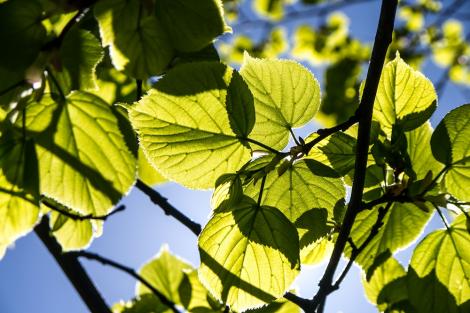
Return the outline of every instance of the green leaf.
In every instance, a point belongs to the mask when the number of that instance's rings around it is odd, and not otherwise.
[[[62,247],[62,251],[66,252],[75,250],[79,250],[87,248],[93,240],[95,234],[94,231],[94,224],[103,222],[99,221],[85,220],[75,220],[67,217],[57,212],[53,211],[52,210],[51,215],[50,223],[53,235]],[[61,223],[60,227],[55,223]]]
[[[222,64],[213,62],[202,62],[181,65],[173,69],[154,86],[144,98],[135,105],[128,107],[130,120],[139,137],[141,146],[149,160],[165,177],[191,188],[211,188],[218,177],[225,173],[236,172],[250,157],[250,150],[243,139],[250,133],[254,123],[254,112],[251,94],[242,79],[236,71]]]
[[[369,280],[366,279],[365,274],[362,275],[362,281],[367,299],[373,304],[377,306],[381,312],[389,312],[386,310],[394,304],[406,299],[408,295],[405,282],[402,278],[406,276],[406,272],[399,262],[395,258],[390,257],[380,266],[373,273]]]
[[[285,299],[281,298],[269,304],[268,306],[261,308],[248,311],[248,312],[253,313],[300,313],[300,307],[293,303]]]
[[[325,173],[323,172],[317,161],[306,159],[294,163],[283,175],[279,176],[277,171],[273,171],[268,174],[266,180],[263,194],[262,205],[276,207],[293,223],[304,213],[313,209],[325,209],[331,218],[333,215],[333,209],[338,201],[341,201],[345,196],[345,188],[341,179],[337,177],[320,176]],[[259,184],[250,183],[245,190],[245,194],[256,200],[260,189]]]
[[[414,70],[402,60],[398,54],[396,58],[392,61],[385,65],[379,84],[374,106],[373,118],[380,123],[383,130],[390,136],[393,125],[399,125],[403,130],[408,131],[413,129],[421,125],[430,118],[436,107],[437,99],[437,95],[431,82],[424,75],[419,72]]]
[[[152,294],[144,294],[131,301],[125,302],[122,301],[113,305],[112,310],[113,313],[173,313],[173,311],[161,302],[157,297]]]
[[[0,50],[0,68],[3,68],[18,72],[24,71],[35,61],[46,38],[46,31],[41,22],[43,11],[41,3],[35,0],[16,0],[14,1],[9,1],[0,5],[0,29],[3,29],[0,33],[0,42],[2,42],[2,47]]]
[[[470,308],[470,235],[465,228],[465,215],[460,215],[452,224],[448,230],[438,230],[431,233],[424,238],[418,245],[414,251],[410,264],[408,283],[408,287],[410,300],[417,310],[417,312],[447,312],[451,313],[456,312],[469,312]]]
[[[468,191],[468,186],[470,183],[470,151],[468,141],[470,137],[470,104],[466,104],[449,112],[439,124],[433,134],[431,140],[432,153],[437,160],[446,165],[447,169],[444,179],[446,190],[461,201],[470,201],[470,194]]]
[[[53,102],[51,97],[44,97],[40,103],[33,102],[27,108],[27,128],[36,138],[41,180],[41,193],[82,214],[106,215],[112,208],[128,191],[135,181],[136,166],[134,157],[127,147],[118,125],[118,121],[108,105],[99,98],[89,93],[75,91],[69,94],[63,102]]]
[[[6,133],[0,139],[0,214],[1,218],[0,223],[0,259],[2,258],[7,247],[20,237],[24,235],[32,229],[38,220],[39,214],[39,185],[36,153],[34,145],[31,141],[21,142],[15,142],[11,134]]]
[[[72,28],[64,38],[60,48],[59,54],[60,58],[56,67],[57,72],[56,78],[60,81],[66,92],[73,90],[93,90],[97,89],[95,70],[98,63],[102,60],[104,53],[99,40],[90,32],[76,28]]]
[[[142,266],[138,273],[149,282],[153,287],[159,291],[168,299],[174,303],[179,304],[181,303],[179,292],[180,285],[185,277],[184,271],[194,269],[191,265],[182,260],[170,253],[166,245],[161,248],[161,249],[157,256],[143,266]],[[153,293],[149,289],[140,283],[137,283],[136,294],[140,296]]]
[[[330,166],[341,175],[343,176],[350,172],[354,168],[356,152],[356,139],[345,133],[341,132],[337,132],[322,141],[313,147],[313,149],[309,152],[308,157]]]
[[[138,178],[148,185],[152,186],[163,183],[168,180],[160,174],[149,162],[144,154],[143,150],[139,147],[138,154],[138,161],[137,165],[138,169]]]
[[[395,202],[390,208],[383,221],[383,225],[376,236],[370,242],[360,254],[355,261],[366,271],[370,269],[384,253],[393,253],[400,249],[402,249],[410,244],[419,236],[430,217],[431,213],[424,212],[412,203],[401,203]],[[356,219],[351,232],[351,237],[356,246],[360,246],[368,237],[373,226],[376,222],[378,213],[377,207],[370,210],[366,210],[359,213]],[[350,255],[351,249],[349,245],[345,249],[346,255]]]
[[[434,177],[441,171],[443,167],[434,157],[431,150],[431,138],[433,130],[429,122],[426,123],[410,132],[405,133],[407,141],[407,150],[412,166],[413,171],[417,174],[417,179],[423,179],[427,175],[428,171],[431,171]]]
[[[94,7],[94,12],[99,24],[101,37],[103,46],[109,46],[110,50],[110,54],[114,65],[118,70],[123,71],[136,78],[142,79],[146,79],[151,76],[159,74],[165,69],[173,57],[174,50],[169,41],[168,35],[163,29],[160,21],[155,15],[153,6],[148,6],[143,2],[139,0],[101,0]]]
[[[241,69],[241,75],[247,83],[254,97],[256,114],[256,124],[249,137],[276,149],[282,149],[287,145],[289,136],[289,129],[302,126],[311,120],[318,110],[320,103],[320,88],[318,82],[310,71],[295,61],[287,60],[278,60],[256,59],[245,54],[244,64]]]
[[[186,52],[199,50],[211,43],[213,39],[225,32],[232,30],[225,23],[223,19],[223,8],[220,0],[159,0],[155,2],[156,19],[160,21],[167,34],[173,46],[176,50]]]
[[[197,313],[210,313],[223,312],[225,307],[224,305],[218,302],[211,296],[206,288],[202,284],[199,279],[197,270],[192,271],[183,273],[185,276],[181,283],[179,287],[179,293],[181,304],[187,311]]]
[[[201,258],[201,265],[199,269],[199,276],[204,286],[219,300],[228,304],[234,311],[241,311],[262,306],[281,297],[289,288],[299,271],[299,243],[296,229],[280,211],[272,207],[260,206],[250,198],[246,197],[238,205],[226,210],[216,211],[204,229],[199,238],[199,250]]]
[[[302,265],[316,265],[318,264],[331,255],[334,247],[334,242],[325,237],[317,240],[301,248],[300,255]]]

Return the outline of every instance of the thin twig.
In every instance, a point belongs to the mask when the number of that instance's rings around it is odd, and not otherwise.
[[[201,233],[202,229],[201,225],[193,221],[169,203],[167,199],[158,192],[149,186],[139,179],[138,179],[136,183],[136,187],[148,196],[152,202],[158,206],[163,210],[166,215],[172,216],[193,232],[195,235],[199,235]]]
[[[275,154],[283,156],[287,156],[289,154],[287,153],[281,152],[273,148],[258,141],[251,138],[245,137],[239,137],[239,139],[248,141],[249,142],[259,146]]]
[[[308,154],[313,147],[320,142],[329,136],[337,132],[341,131],[345,131],[358,122],[358,112],[357,112],[347,120],[344,122],[340,124],[330,128],[317,129],[316,133],[318,136],[311,141],[306,144],[305,147],[305,154]]]
[[[140,282],[152,292],[162,303],[171,308],[174,313],[180,313],[175,304],[159,291],[149,282],[145,278],[141,276],[133,269],[127,266],[121,264],[109,259],[95,253],[84,251],[77,252],[71,252],[67,254],[77,257],[83,257],[87,259],[97,261],[105,265],[113,267],[122,271],[128,274]]]
[[[34,228],[35,232],[52,255],[80,296],[88,308],[93,313],[111,313],[111,312],[104,300],[88,275],[78,260],[76,256],[69,254],[63,254],[61,247],[54,238],[50,236],[49,220],[48,216],[44,216],[40,223]]]
[[[73,213],[70,211],[61,209],[61,208],[53,204],[52,202],[45,198],[42,198],[41,202],[45,205],[52,210],[57,212],[61,214],[74,220],[82,221],[85,220],[102,220],[104,221],[111,216],[119,212],[121,212],[125,210],[125,205],[121,205],[116,208],[110,213],[106,215],[96,216],[92,215],[94,214],[81,215]]]

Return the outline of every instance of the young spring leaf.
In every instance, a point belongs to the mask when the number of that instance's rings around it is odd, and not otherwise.
[[[136,78],[142,79],[146,79],[151,76],[159,74],[167,67],[173,56],[174,50],[169,40],[168,34],[162,29],[161,23],[154,14],[154,8],[145,5],[145,3],[139,0],[101,0],[94,7],[94,13],[99,24],[101,37],[103,46],[109,46],[110,50],[110,55],[114,65],[118,70],[123,71]]]
[[[429,119],[436,107],[437,99],[437,95],[431,82],[424,75],[419,72],[414,70],[408,65],[397,55],[394,60],[385,65],[379,84],[374,106],[373,118],[380,123],[383,130],[390,136],[393,124],[399,125],[403,130],[408,131],[413,129],[419,126]]]
[[[444,180],[447,191],[460,200],[465,201],[470,201],[470,192],[467,190],[470,183],[470,151],[468,142],[470,137],[470,104],[466,104],[449,112],[439,124],[433,134],[431,140],[432,153],[437,160],[446,165],[447,169]]]
[[[465,228],[465,215],[459,215],[451,225],[449,229],[438,230],[431,233],[424,238],[418,245],[414,251],[411,259],[408,277],[408,288],[410,301],[416,309],[416,313],[427,312],[435,313],[440,312],[461,313],[470,311],[470,235]]]
[[[20,142],[15,142],[10,134],[4,134],[0,140],[0,187],[0,259],[2,258],[7,247],[15,241],[19,237],[24,235],[32,229],[37,221],[39,216],[39,185],[36,152],[32,141]]]
[[[128,107],[130,120],[139,137],[141,145],[149,161],[166,177],[191,188],[211,188],[218,177],[225,173],[236,172],[250,157],[250,149],[243,139],[249,134],[254,124],[254,116],[253,99],[247,87],[238,73],[232,69],[220,63],[212,62],[182,64],[167,73],[143,99],[133,106]]]
[[[41,180],[41,193],[82,214],[106,215],[134,183],[136,169],[135,158],[128,149],[119,128],[117,120],[108,104],[99,98],[89,93],[74,91],[68,95],[64,101],[59,103],[54,101],[50,96],[45,96],[40,103],[32,101],[28,106],[26,115],[27,121],[27,129],[31,136],[35,136],[37,147]]]
[[[318,110],[320,103],[320,87],[313,74],[304,67],[296,62],[288,60],[278,60],[256,59],[245,54],[244,63],[240,72],[254,96],[256,115],[256,124],[250,137],[276,149],[282,149],[288,144],[289,129],[302,126],[311,120]]]
[[[230,209],[217,211],[213,215],[201,234],[199,238],[199,250],[201,258],[201,266],[199,270],[199,276],[204,286],[220,301],[227,304],[236,311],[240,311],[265,305],[281,297],[288,289],[299,272],[299,243],[296,229],[280,211],[272,207],[260,206],[251,198],[245,197],[238,205]]]

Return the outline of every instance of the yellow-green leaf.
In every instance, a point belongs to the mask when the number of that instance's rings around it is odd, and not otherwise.
[[[408,65],[397,55],[394,60],[385,65],[379,84],[374,106],[373,118],[380,123],[382,129],[390,136],[393,125],[398,124],[406,131],[412,130],[427,121],[434,111],[437,104],[437,96],[431,81],[419,72],[414,70]]]
[[[128,191],[135,181],[136,168],[135,159],[129,150],[119,129],[118,122],[109,105],[99,98],[89,93],[75,91],[69,94],[64,101],[54,102],[52,98],[47,96],[43,98],[44,102],[33,102],[28,105],[27,114],[27,128],[36,138],[41,181],[41,193],[55,200],[69,208],[82,214],[106,215],[113,207]]]
[[[199,250],[201,258],[201,265],[199,269],[199,276],[203,284],[218,300],[228,304],[234,311],[243,311],[247,309],[263,306],[281,297],[289,288],[299,271],[300,264],[299,257],[299,243],[296,229],[280,211],[272,207],[260,206],[250,198],[245,197],[239,204],[229,209],[217,211],[213,215],[201,234],[199,238]]]
[[[244,63],[241,69],[241,74],[248,85],[254,97],[256,116],[256,123],[250,137],[276,149],[282,149],[288,144],[289,129],[302,126],[311,120],[318,110],[320,103],[320,88],[317,80],[310,71],[295,61],[285,60],[254,59],[245,53]]]
[[[449,112],[440,123],[433,134],[431,140],[432,153],[437,160],[446,165],[447,169],[444,179],[447,191],[462,201],[470,201],[470,193],[468,187],[470,183],[470,147],[469,143],[470,133],[470,104],[466,104]]]
[[[157,83],[142,100],[135,105],[128,107],[130,120],[139,137],[140,143],[148,159],[165,177],[191,188],[211,188],[220,175],[238,170],[251,156],[249,147],[243,139],[250,133],[254,123],[253,101],[249,91],[239,74],[231,68],[216,62],[185,63],[175,68]]]
[[[39,177],[38,173],[36,153],[34,145],[32,141],[20,142],[15,142],[12,138],[12,134],[4,134],[0,140],[0,259],[2,258],[7,247],[20,237],[24,235],[32,229],[37,221],[39,216]]]

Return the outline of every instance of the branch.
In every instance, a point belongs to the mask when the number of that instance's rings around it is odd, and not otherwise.
[[[40,223],[34,228],[35,232],[52,255],[87,306],[91,313],[111,313],[111,312],[104,300],[86,272],[78,260],[77,257],[69,254],[62,254],[61,247],[54,238],[50,236],[49,221],[48,217],[44,216]]]
[[[154,287],[143,277],[138,274],[135,270],[131,268],[101,256],[95,253],[84,251],[77,252],[72,252],[67,254],[72,255],[75,257],[83,257],[87,259],[97,261],[101,263],[106,266],[107,265],[113,267],[122,271],[128,274],[140,282],[148,288],[161,302],[167,306],[172,309],[172,311],[176,313],[180,313],[175,304],[159,291]]]
[[[70,211],[69,211],[62,209],[54,204],[54,203],[43,197],[41,200],[42,203],[52,210],[57,212],[74,220],[82,221],[85,220],[102,220],[104,221],[109,217],[117,213],[125,210],[125,206],[123,205],[118,206],[117,208],[107,215],[97,216],[91,215],[93,214],[83,215],[75,214]]]
[[[202,231],[201,225],[193,221],[169,203],[167,199],[158,192],[149,186],[139,179],[138,179],[136,183],[136,187],[148,196],[152,202],[158,206],[163,210],[166,215],[174,217],[176,219],[193,232],[197,237]]]
[[[388,47],[391,42],[397,5],[398,0],[382,0],[381,11],[371,58],[366,80],[362,99],[358,110],[359,126],[357,144],[355,168],[351,197],[332,255],[325,271],[324,275],[319,284],[320,288],[318,292],[313,299],[310,306],[306,308],[306,312],[314,312],[325,300],[332,286],[333,277],[347,242],[356,217],[361,207],[367,162],[373,107],[381,74]]]

